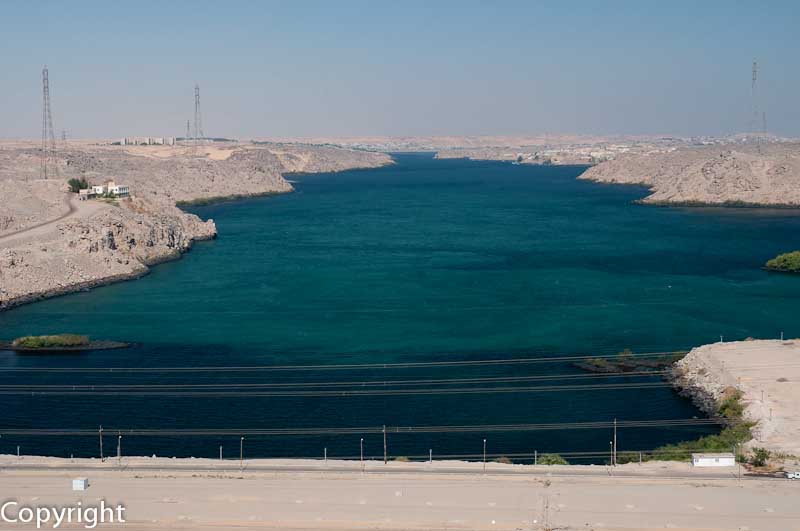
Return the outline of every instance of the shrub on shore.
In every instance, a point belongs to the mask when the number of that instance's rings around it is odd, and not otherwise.
[[[750,464],[757,467],[762,467],[766,465],[771,455],[770,451],[764,448],[756,447],[752,449],[752,454],[750,458]]]
[[[73,334],[61,334],[57,335],[26,336],[15,339],[12,343],[12,347],[29,348],[45,348],[72,347],[88,345],[90,341],[88,336]]]
[[[558,454],[543,454],[538,457],[538,464],[545,465],[567,465],[570,463],[568,461]]]
[[[728,452],[753,438],[751,431],[755,423],[743,421],[744,406],[741,402],[742,392],[734,388],[729,388],[724,391],[717,408],[718,414],[729,423],[719,434],[706,436],[692,441],[687,441],[661,446],[648,455],[647,459],[684,461],[691,459],[691,453],[698,452]]]
[[[765,267],[768,270],[785,272],[800,273],[800,250],[788,253],[782,254],[768,261]]]

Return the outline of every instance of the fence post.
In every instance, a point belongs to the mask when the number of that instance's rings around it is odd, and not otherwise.
[[[240,472],[244,471],[243,470],[243,444],[244,438],[242,435],[240,438]]]
[[[386,427],[387,426],[383,425],[383,437],[384,457],[384,465],[387,464],[388,459],[387,448],[387,442]]]

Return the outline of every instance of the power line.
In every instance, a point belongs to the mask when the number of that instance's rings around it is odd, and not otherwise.
[[[324,428],[315,427],[307,428],[241,429],[230,428],[184,429],[133,429],[103,428],[106,432],[132,436],[151,437],[212,436],[309,436],[383,434],[384,426],[363,426],[358,427]],[[581,422],[541,423],[529,424],[413,426],[387,426],[385,430],[387,434],[460,433],[517,432],[586,429],[610,429],[614,423],[609,421],[587,421]],[[621,428],[661,428],[721,425],[723,421],[716,419],[687,419],[642,420],[618,421],[617,425]],[[97,436],[98,429],[70,429],[54,428],[52,429],[0,429],[0,435],[7,436]]]
[[[574,391],[595,391],[664,388],[673,386],[668,382],[642,382],[637,383],[588,384],[558,385],[524,387],[520,386],[464,388],[424,389],[357,389],[323,390],[256,391],[244,390],[219,391],[215,390],[206,391],[132,390],[128,391],[79,389],[73,390],[46,390],[24,389],[0,390],[1,396],[81,396],[192,397],[234,398],[239,397],[338,397],[383,396],[448,395],[555,392]]]
[[[485,377],[441,379],[395,380],[367,381],[303,382],[234,383],[180,384],[89,384],[85,383],[75,384],[0,384],[0,390],[129,390],[188,389],[257,389],[305,387],[311,388],[330,387],[352,387],[357,388],[399,386],[450,385],[470,383],[511,383],[535,381],[572,380],[607,378],[642,377],[666,375],[666,371],[633,371],[624,373],[602,373],[518,376],[506,377]]]
[[[176,372],[242,372],[265,371],[309,371],[342,370],[397,369],[507,365],[552,363],[598,359],[619,359],[618,353],[611,355],[580,355],[549,357],[443,361],[352,364],[283,365],[241,366],[154,367],[1,367],[0,372],[75,372],[79,373],[100,372],[128,372],[132,373],[153,372],[163,373]],[[625,359],[661,358],[676,355],[675,351],[656,352],[626,355]]]

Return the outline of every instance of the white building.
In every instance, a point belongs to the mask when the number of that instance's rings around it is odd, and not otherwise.
[[[107,190],[109,195],[113,195],[119,197],[125,197],[129,196],[129,187],[126,185],[119,185],[112,181],[108,181],[105,186],[106,190]]]
[[[128,197],[130,193],[128,185],[119,185],[112,180],[108,180],[105,184],[91,186],[86,193],[87,197],[102,196],[107,194],[111,196],[122,197]]]
[[[695,467],[732,467],[736,465],[734,453],[692,453],[692,465]]]
[[[119,142],[121,146],[132,145],[130,146],[143,145],[175,145],[175,137],[124,137],[126,138],[121,138]]]

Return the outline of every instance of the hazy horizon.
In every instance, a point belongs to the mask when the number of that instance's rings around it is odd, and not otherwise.
[[[360,2],[324,3],[235,3],[233,8],[210,2],[112,4],[102,3],[8,2],[1,20],[0,68],[4,71],[3,96],[0,100],[0,138],[35,138],[41,137],[41,68],[49,66],[54,126],[72,138],[106,138],[133,135],[182,136],[193,113],[193,86],[199,83],[206,136],[241,137],[522,136],[543,134],[719,136],[747,131],[752,117],[751,62],[759,62],[758,100],[771,134],[800,137],[800,111],[797,104],[800,75],[794,66],[799,47],[793,31],[800,9],[794,2],[736,5],[725,2],[650,4],[638,2],[496,3],[439,2],[434,7],[416,1],[395,5]]]

